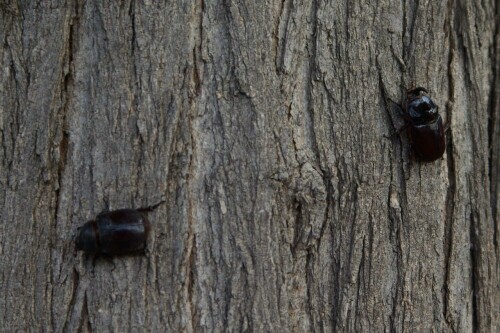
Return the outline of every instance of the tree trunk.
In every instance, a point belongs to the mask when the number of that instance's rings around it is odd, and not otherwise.
[[[243,1],[218,0],[138,1],[34,1],[4,0],[0,5],[0,128],[1,132],[0,319],[2,332],[212,332],[349,332],[500,332],[500,275],[499,224],[500,162],[500,41],[498,3],[493,0],[355,2],[351,1],[269,0]],[[154,227],[147,254],[96,259],[75,251],[73,238],[77,228],[106,208],[138,208],[162,201],[167,201],[149,215]],[[405,124],[395,104],[401,103],[406,87],[423,86],[428,90],[449,127],[445,157],[431,163],[412,162],[407,134],[385,138]]]

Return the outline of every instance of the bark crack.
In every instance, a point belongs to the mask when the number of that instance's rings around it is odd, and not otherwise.
[[[490,192],[493,222],[493,239],[496,253],[499,253],[498,246],[499,248],[497,231],[498,231],[498,199],[500,180],[500,112],[500,24],[496,24],[493,36],[493,43],[491,52],[492,62],[491,71],[493,76],[491,82],[492,82],[489,95],[490,99],[488,107],[489,111],[488,126],[489,168]],[[495,14],[497,23],[500,19],[500,5],[497,5],[497,10]]]
[[[192,203],[197,201],[192,197],[191,193],[196,193],[196,191],[191,191],[193,185],[192,178],[196,173],[194,169],[194,155],[192,151],[194,151],[195,140],[192,119],[188,116],[189,120],[188,120],[191,136],[190,135],[191,152],[189,155],[188,173],[186,178],[187,196],[187,236],[184,255],[185,261],[182,266],[185,267],[184,277],[186,280],[183,286],[183,292],[185,299],[186,312],[190,316],[190,320],[186,323],[190,326],[188,330],[193,331],[196,324],[196,308],[194,302],[194,285],[195,277],[196,255],[196,236],[194,226],[196,220],[195,207]]]
[[[86,324],[86,328],[88,332],[93,332],[92,325],[90,319],[88,303],[88,299],[87,292],[85,292],[82,307],[82,311],[80,317],[80,323],[79,327],[78,332],[82,332],[84,331],[84,327]]]
[[[136,5],[136,0],[131,0],[130,3],[128,13],[130,19],[131,27],[130,52],[130,56],[132,64],[132,83],[131,81],[132,99],[131,104],[137,115],[136,124],[137,133],[139,140],[139,147],[137,150],[137,165],[135,178],[136,201],[141,201],[140,194],[141,192],[139,183],[141,178],[141,169],[144,163],[144,155],[146,154],[146,150],[141,148],[146,144],[143,131],[141,131],[139,115],[139,91],[141,91],[137,62],[137,49],[138,43],[137,36],[136,13],[135,15]]]
[[[276,21],[275,26],[274,41],[275,39],[275,60],[276,72],[279,74],[284,72],[284,66],[286,50],[286,42],[288,34],[288,28],[289,22],[293,8],[293,0],[282,0],[280,7],[280,12]]]
[[[56,191],[56,206],[54,219],[57,224],[57,215],[59,214],[60,198],[60,193],[62,186],[62,179],[67,161],[69,146],[69,136],[70,131],[68,123],[68,117],[70,102],[73,92],[73,67],[75,48],[76,31],[79,24],[79,18],[78,1],[75,1],[74,10],[70,23],[67,45],[68,45],[67,51],[66,72],[63,79],[62,99],[63,103],[60,116],[62,126],[61,130],[62,134],[59,144],[59,159],[57,169],[57,175],[58,183]]]
[[[278,12],[274,23],[273,30],[273,43],[272,47],[274,52],[274,61],[276,70],[280,69],[279,68],[278,63],[278,58],[281,51],[279,50],[280,44],[280,29],[281,17],[283,14],[286,0],[282,0],[279,4]]]
[[[77,292],[78,290],[80,277],[78,272],[74,267],[72,277],[73,284],[72,285],[72,292],[71,297],[66,315],[62,332],[68,332],[68,324],[70,324],[71,316],[70,318],[72,311],[73,313],[76,304],[77,298]],[[55,327],[53,324],[53,328]]]
[[[479,282],[480,278],[479,265],[480,257],[479,250],[480,250],[478,242],[479,240],[478,231],[476,228],[476,221],[472,210],[469,217],[470,223],[470,238],[471,244],[470,248],[471,268],[471,284],[472,282],[471,290],[473,291],[472,300],[472,331],[475,332],[481,328],[480,324],[480,316],[478,312],[478,301],[480,289]]]
[[[314,122],[314,112],[312,104],[312,97],[314,82],[314,75],[316,70],[317,52],[318,23],[318,8],[319,6],[317,0],[312,2],[311,11],[311,17],[312,33],[308,45],[311,49],[309,57],[309,63],[307,85],[306,87],[307,91],[307,104],[306,108],[309,115],[309,122],[308,122],[312,146],[311,149],[315,153],[316,161],[315,161],[317,165],[320,165],[320,155],[318,145],[316,138]]]
[[[447,172],[449,186],[448,187],[446,197],[446,207],[443,245],[444,253],[444,272],[442,300],[443,304],[443,316],[448,327],[456,331],[453,318],[450,317],[449,301],[451,265],[451,258],[454,250],[453,237],[453,231],[455,208],[455,195],[456,189],[455,168],[455,164],[452,146],[452,132],[451,129],[446,133],[447,145],[446,153],[447,157]],[[446,105],[446,116],[447,126],[451,123],[452,110],[455,100],[454,92],[455,90],[455,79],[453,70],[454,58],[454,51],[456,46],[452,23],[454,14],[453,7],[454,0],[450,0],[448,4],[445,28],[447,29],[449,45],[448,66],[447,70],[448,74],[448,101]]]

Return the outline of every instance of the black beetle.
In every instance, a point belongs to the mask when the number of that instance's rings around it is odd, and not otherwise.
[[[417,88],[408,90],[406,99],[404,116],[407,123],[408,133],[411,146],[413,151],[421,161],[429,162],[433,161],[443,156],[445,149],[445,131],[442,119],[434,102],[430,98],[426,89],[419,87]]]
[[[151,225],[147,218],[146,213],[156,208],[158,204],[147,208],[133,209],[123,209],[107,212],[103,212],[97,215],[96,219],[86,222],[79,230],[76,241],[76,249],[81,250],[89,254],[120,255],[145,251],[148,235],[151,229]]]

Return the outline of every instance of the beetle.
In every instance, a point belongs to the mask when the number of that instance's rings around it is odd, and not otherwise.
[[[151,224],[147,218],[146,213],[152,210],[162,203],[145,208],[133,209],[122,209],[106,212],[102,212],[93,220],[86,222],[83,226],[79,228],[76,240],[76,249],[81,250],[88,254],[92,254],[97,255],[101,254],[111,256],[141,252],[146,250],[147,239],[151,229]]]
[[[443,156],[446,144],[445,135],[445,131],[442,119],[438,112],[438,108],[429,96],[427,90],[421,87],[418,87],[407,91],[406,102],[404,106],[404,116],[407,123],[404,128],[407,127],[410,143],[413,151],[420,160],[426,162],[431,162],[436,160]]]

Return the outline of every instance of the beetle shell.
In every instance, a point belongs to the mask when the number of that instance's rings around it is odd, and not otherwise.
[[[76,246],[78,250],[82,250],[87,253],[97,254],[117,255],[145,251],[147,239],[151,226],[145,214],[137,210],[129,209],[122,209],[99,214],[96,219],[85,223],[80,229],[76,242]]]
[[[408,123],[408,132],[411,145],[413,151],[421,161],[430,162],[438,159],[444,155],[446,143],[445,138],[444,127],[442,119],[437,110],[437,107],[428,95],[424,88],[418,88],[408,91],[407,98],[407,102],[405,107],[406,111],[406,119]]]
[[[424,125],[413,125],[409,127],[409,135],[413,150],[420,160],[430,162],[438,159],[443,156],[445,149],[445,141],[444,128],[442,118],[438,115],[438,119],[434,122]]]

